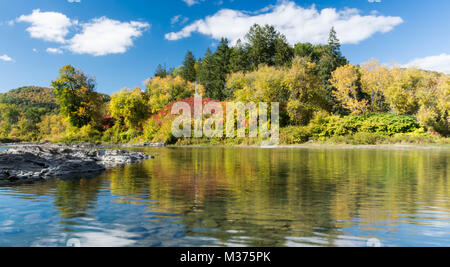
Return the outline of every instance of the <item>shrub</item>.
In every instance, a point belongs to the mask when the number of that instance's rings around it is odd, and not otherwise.
[[[387,137],[381,134],[377,133],[375,133],[359,132],[351,136],[350,143],[354,145],[372,145],[381,144],[385,142],[386,138]]]
[[[280,134],[280,142],[284,144],[299,144],[308,142],[311,136],[312,136],[309,128],[305,126],[292,126],[285,128],[281,129]]]

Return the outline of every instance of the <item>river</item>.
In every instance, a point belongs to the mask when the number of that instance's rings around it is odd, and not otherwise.
[[[292,148],[272,149],[250,148],[153,148],[145,150],[158,157],[142,163],[111,169],[98,176],[79,180],[51,180],[30,185],[0,188],[0,246],[63,246],[75,240],[82,246],[366,246],[369,240],[377,240],[381,246],[450,246],[450,149],[310,149]]]

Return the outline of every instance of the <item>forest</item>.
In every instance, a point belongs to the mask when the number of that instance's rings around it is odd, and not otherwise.
[[[209,48],[202,57],[196,58],[192,52],[188,51],[181,66],[169,68],[164,64],[158,66],[153,76],[145,82],[145,88],[124,89],[110,96],[96,92],[96,79],[71,65],[63,66],[55,80],[50,83],[52,88],[28,87],[20,88],[0,95],[0,142],[36,141],[71,142],[135,143],[146,142],[164,142],[168,144],[257,144],[261,140],[249,138],[228,139],[224,138],[202,139],[174,138],[171,133],[170,105],[179,100],[185,100],[191,104],[197,82],[206,101],[280,102],[281,144],[319,143],[342,144],[388,144],[401,143],[424,144],[450,144],[450,75],[418,69],[383,65],[375,59],[359,65],[352,65],[342,53],[340,43],[335,31],[331,28],[328,44],[299,43],[293,46],[288,43],[285,36],[269,25],[253,25],[244,38],[231,45],[227,39],[221,39],[214,52]]]

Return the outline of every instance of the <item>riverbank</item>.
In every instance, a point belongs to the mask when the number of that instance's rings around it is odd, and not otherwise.
[[[181,143],[172,145],[168,145],[163,143],[149,143],[127,144],[78,143],[67,144],[37,143],[0,143],[0,147],[8,148],[13,148],[31,146],[36,146],[50,148],[61,148],[84,149],[93,149],[132,148],[158,148],[167,147],[171,148],[202,147],[238,147],[261,148],[300,148],[307,149],[305,148],[336,149],[450,149],[450,143],[408,144],[403,143],[391,144],[337,144],[322,142],[316,142],[318,143],[311,142],[303,144],[289,144],[267,145],[262,145],[258,143],[238,143],[200,142],[189,144]]]

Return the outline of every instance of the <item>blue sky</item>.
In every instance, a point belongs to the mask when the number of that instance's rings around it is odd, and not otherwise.
[[[180,65],[187,50],[192,50],[197,57],[202,56],[208,47],[214,47],[220,35],[233,41],[242,36],[250,25],[256,22],[273,24],[286,35],[290,42],[306,41],[320,43],[326,41],[326,33],[334,25],[343,44],[342,50],[354,65],[374,57],[385,63],[397,62],[450,73],[450,0],[425,1],[421,0],[296,0],[283,1],[269,0],[171,0],[159,1],[137,0],[0,0],[0,92],[26,85],[49,86],[51,81],[57,77],[59,68],[66,64],[71,64],[97,77],[98,91],[111,94],[125,87],[142,86],[143,81],[152,76],[158,64]]]

